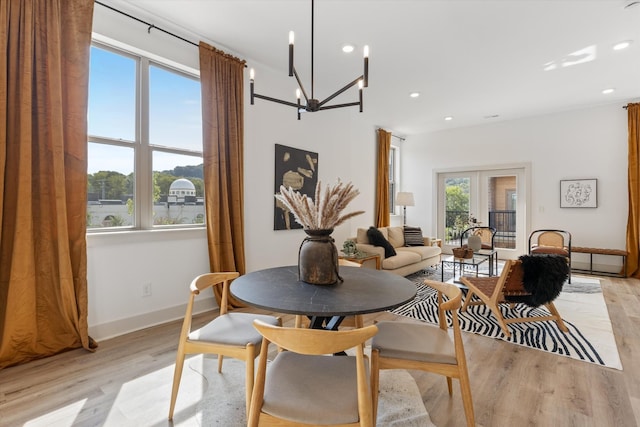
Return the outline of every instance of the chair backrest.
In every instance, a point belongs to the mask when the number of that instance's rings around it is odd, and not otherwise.
[[[506,275],[501,291],[503,296],[518,296],[529,295],[529,292],[526,291],[523,285],[523,277],[522,262],[519,260],[508,260],[505,265],[502,273]]]
[[[332,331],[317,329],[296,328],[275,326],[267,324],[255,319],[254,324],[255,327],[265,339],[281,348],[302,354],[311,355],[334,354],[352,348],[357,347],[377,333],[377,327],[373,325],[358,329],[346,330]]]
[[[200,275],[193,279],[190,285],[190,289],[191,293],[187,309],[187,315],[191,314],[194,298],[197,295],[204,290],[214,286],[223,286],[220,304],[220,315],[226,314],[227,310],[228,300],[230,281],[240,276],[238,272],[217,272],[215,273],[207,273]]]
[[[448,327],[446,320],[445,311],[450,311],[452,314],[452,318],[454,329],[459,327],[457,313],[462,304],[462,292],[460,288],[452,284],[444,283],[427,279],[422,283],[438,291],[437,300],[439,311],[438,309],[439,324],[440,328],[446,330]],[[447,297],[447,301],[444,302],[443,295]]]
[[[479,226],[467,228],[461,235],[460,244],[461,248],[465,243],[465,239],[468,239],[469,236],[474,235],[479,236],[481,239],[483,249],[494,249],[494,243],[495,235],[497,230],[492,227],[486,227]]]
[[[568,231],[555,229],[541,229],[532,231],[529,237],[529,250],[530,252],[537,247],[544,246],[542,247],[558,248],[570,252],[571,250],[571,235]]]

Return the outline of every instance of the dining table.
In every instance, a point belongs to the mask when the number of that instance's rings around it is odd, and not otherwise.
[[[416,292],[415,284],[404,277],[384,271],[362,267],[339,266],[339,274],[342,280],[334,284],[326,285],[310,284],[300,280],[297,265],[261,269],[241,276],[232,282],[230,289],[232,295],[238,300],[250,306],[281,313],[309,316],[311,328],[337,330],[344,317],[386,311],[402,305],[414,299]]]

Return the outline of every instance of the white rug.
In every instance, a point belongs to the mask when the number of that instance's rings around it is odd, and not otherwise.
[[[233,359],[224,359],[223,374],[217,374],[217,359],[206,356],[197,356],[185,362],[185,368],[198,372],[202,375],[202,383],[203,395],[197,402],[192,402],[196,407],[198,424],[202,426],[214,426],[237,427],[246,426],[244,384],[244,363]],[[430,418],[425,408],[417,385],[409,373],[403,370],[382,370],[380,377],[380,390],[377,425],[383,427],[435,427]]]
[[[516,344],[616,369],[622,369],[611,324],[599,280],[588,277],[572,275],[572,284],[565,283],[562,293],[554,302],[565,323],[569,330],[566,334],[562,333],[553,321],[510,324],[511,337],[507,338],[502,331],[490,310],[485,306],[470,306],[467,312],[459,312],[462,330],[506,341]],[[394,313],[432,323],[437,323],[435,291],[422,285],[422,280],[426,278],[440,280],[440,270],[427,275],[415,275],[408,277],[415,281],[418,288],[418,294],[412,302],[393,310]],[[531,308],[519,303],[513,310],[506,306],[500,306],[504,318],[549,315],[545,307]]]

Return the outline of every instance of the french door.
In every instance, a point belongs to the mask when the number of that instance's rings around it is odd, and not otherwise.
[[[455,171],[438,173],[437,222],[438,237],[442,238],[444,251],[450,254],[451,248],[460,246],[460,235],[467,228],[474,225],[494,227],[497,231],[494,242],[500,259],[514,259],[526,252],[526,217],[527,196],[525,179],[526,173],[525,167],[519,168]]]

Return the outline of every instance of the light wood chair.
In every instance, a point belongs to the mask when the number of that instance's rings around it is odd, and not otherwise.
[[[371,403],[371,393],[367,378],[366,361],[362,344],[379,330],[373,325],[363,328],[340,331],[279,327],[256,320],[253,325],[263,335],[263,340],[249,414],[248,426],[321,426],[328,425],[351,426],[372,426],[374,422]],[[268,346],[272,343],[285,350],[278,353],[267,369]],[[331,354],[354,348],[355,356],[335,356]]]
[[[529,254],[544,254],[559,255],[565,257],[569,266],[571,266],[571,243],[572,237],[570,232],[564,230],[552,229],[540,229],[532,231],[529,237]],[[571,283],[571,276],[569,275],[568,283]]]
[[[469,289],[462,310],[466,312],[468,305],[487,305],[496,318],[505,335],[509,338],[511,334],[507,327],[507,323],[517,323],[554,320],[557,324],[559,329],[564,332],[568,331],[552,300],[543,304],[551,314],[547,316],[504,318],[499,306],[503,304],[508,304],[512,307],[519,302],[526,301],[532,294],[526,290],[523,284],[523,277],[522,260],[506,260],[501,276],[493,277],[478,277],[464,276],[459,279]],[[473,296],[477,296],[481,301],[473,301]]]
[[[439,327],[417,322],[385,321],[377,323],[380,332],[371,340],[371,380],[373,415],[376,420],[379,383],[379,370],[384,369],[414,369],[446,375],[449,394],[452,395],[452,378],[459,378],[462,400],[468,426],[475,426],[474,412],[465,354],[457,312],[461,305],[462,295],[460,289],[454,285],[425,279],[424,284],[437,290],[438,294],[438,307]],[[450,312],[452,319],[453,341],[449,335],[445,312]],[[444,301],[443,294],[448,300]]]
[[[340,324],[340,326],[345,326],[349,327],[362,328],[364,325],[363,315],[346,316]],[[300,315],[296,315],[295,320],[295,327],[307,327],[309,323],[306,316]],[[339,259],[338,262],[340,266],[362,267],[362,264],[344,259]]]
[[[494,241],[497,230],[495,228],[491,227],[476,226],[468,228],[461,234],[460,241],[460,247],[466,247],[468,246],[466,242],[470,235],[479,236],[481,240],[481,248],[494,250]]]
[[[228,312],[227,305],[230,281],[240,276],[238,272],[205,273],[195,278],[190,285],[190,295],[178,345],[168,420],[173,418],[174,410],[186,354],[218,354],[218,373],[222,372],[223,360],[224,356],[246,361],[246,409],[248,413],[254,378],[254,360],[260,352],[262,337],[253,326],[253,319],[259,319],[272,325],[281,325],[281,319],[272,316],[244,313],[238,313]],[[222,286],[219,316],[197,330],[191,330],[193,308],[195,297],[204,290],[214,286]]]

